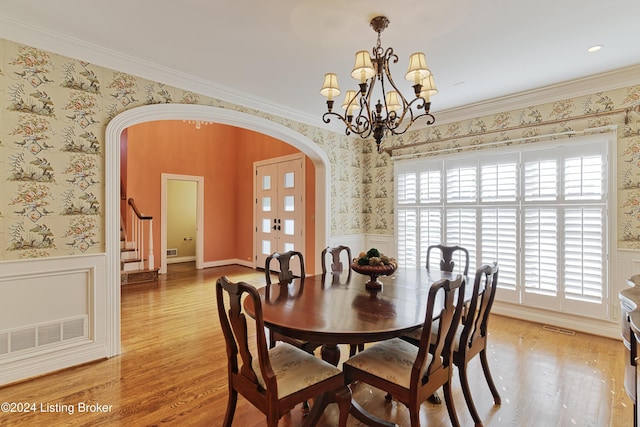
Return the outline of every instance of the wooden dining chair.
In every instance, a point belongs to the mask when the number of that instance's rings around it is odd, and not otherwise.
[[[326,275],[329,271],[332,275],[332,285],[349,284],[351,279],[352,273],[350,266],[352,260],[351,251],[348,246],[341,245],[334,247],[328,247],[324,249],[321,254],[322,275]],[[364,348],[364,343],[358,344],[350,344],[350,356],[352,356],[358,351],[362,351]],[[346,262],[347,275],[345,283],[341,279],[345,270],[345,260]],[[327,264],[329,264],[329,268],[327,268]]]
[[[467,367],[470,360],[479,355],[484,375],[494,400],[495,405],[501,405],[501,398],[493,381],[487,358],[487,333],[488,323],[497,288],[499,265],[495,262],[481,266],[476,272],[473,287],[473,291],[470,302],[467,304],[462,322],[457,331],[455,337],[453,351],[453,360],[458,369],[459,377],[466,403],[476,426],[483,426],[482,421],[479,416],[472,398],[468,381]]]
[[[463,247],[455,245],[456,246],[450,246],[440,244],[436,245],[432,245],[427,248],[426,261],[426,269],[430,272],[430,259],[432,250],[438,250],[441,252],[441,256],[439,266],[441,271],[453,272],[455,267],[454,253],[459,250],[465,257],[465,262],[464,267],[458,272],[466,276],[468,275],[469,265],[469,253],[467,249]]]
[[[228,361],[228,381],[229,395],[226,413],[223,426],[231,427],[239,393],[253,405],[266,415],[268,427],[276,427],[280,418],[298,404],[315,397],[314,405],[335,401],[339,407],[339,426],[345,426],[349,414],[351,397],[349,389],[345,385],[342,372],[334,366],[295,347],[285,343],[272,349],[268,349],[265,335],[261,301],[258,291],[252,286],[243,282],[233,283],[226,277],[220,277],[216,283],[216,299],[221,328],[225,338]],[[254,316],[249,316],[244,309],[244,296],[253,304]],[[305,419],[304,425],[309,425],[315,420],[310,417]],[[255,335],[256,342],[250,344],[250,340]]]
[[[275,252],[267,257],[265,263],[265,277],[267,286],[271,286],[271,264],[274,260],[278,261],[279,265],[278,279],[281,286],[291,282],[293,279],[298,278],[304,280],[305,275],[304,258],[301,252],[295,251],[281,252],[283,253]],[[313,354],[316,348],[320,347],[322,343],[313,343],[289,337],[270,330],[270,348],[275,347],[277,341],[283,341],[302,349],[307,352]],[[292,258],[298,258],[299,273],[294,273],[291,268],[291,262]]]
[[[432,284],[429,291],[422,336],[418,347],[399,338],[395,338],[377,343],[352,357],[343,363],[344,380],[349,384],[355,381],[360,381],[387,392],[408,407],[410,416],[410,426],[415,427],[420,426],[420,405],[432,395],[438,388],[443,387],[446,405],[452,425],[459,426],[451,391],[451,385],[453,364],[451,359],[454,334],[460,321],[464,296],[465,278],[459,275],[455,280],[441,280]],[[438,331],[434,339],[431,332],[434,317],[438,319]],[[434,351],[430,353],[429,348],[433,347]],[[356,401],[351,405],[358,405]]]

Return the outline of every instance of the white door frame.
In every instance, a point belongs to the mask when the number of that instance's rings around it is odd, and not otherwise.
[[[160,238],[161,242],[161,261],[159,273],[166,274],[167,269],[167,189],[169,180],[173,180],[195,182],[197,186],[196,195],[196,226],[195,269],[203,269],[204,226],[203,222],[204,214],[204,176],[195,176],[161,173],[161,234]]]
[[[278,139],[298,149],[307,155],[314,164],[316,177],[316,196],[315,251],[318,255],[329,242],[330,206],[328,199],[330,184],[330,162],[326,153],[311,139],[283,125],[267,119],[234,110],[202,105],[186,104],[154,104],[133,108],[120,113],[108,123],[105,134],[105,229],[104,233],[106,256],[106,304],[106,355],[110,357],[121,353],[120,319],[121,312],[120,293],[119,212],[120,200],[120,141],[122,132],[128,127],[140,123],[159,120],[193,120],[210,121],[256,131]]]

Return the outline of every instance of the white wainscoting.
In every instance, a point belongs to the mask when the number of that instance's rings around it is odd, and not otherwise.
[[[109,315],[107,311],[106,268],[105,254],[99,254],[0,262],[0,385],[11,383],[72,366],[107,357],[109,353],[107,341]]]

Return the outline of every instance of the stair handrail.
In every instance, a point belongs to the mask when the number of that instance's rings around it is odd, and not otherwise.
[[[144,260],[142,255],[144,252],[144,224],[148,224],[148,253],[147,257],[149,270],[153,270],[155,268],[155,264],[153,250],[153,233],[152,224],[153,216],[143,215],[137,207],[133,198],[129,198],[127,202],[130,207],[135,217],[132,220],[132,235],[134,247],[139,257],[142,258],[142,266],[144,266]]]
[[[144,220],[151,220],[154,218],[151,216],[147,216],[142,214],[138,209],[133,198],[129,198],[128,200],[128,204],[132,207],[133,211],[139,219]]]

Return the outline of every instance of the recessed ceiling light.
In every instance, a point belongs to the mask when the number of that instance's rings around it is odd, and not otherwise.
[[[587,50],[591,53],[599,51],[604,46],[600,45],[594,45]]]

